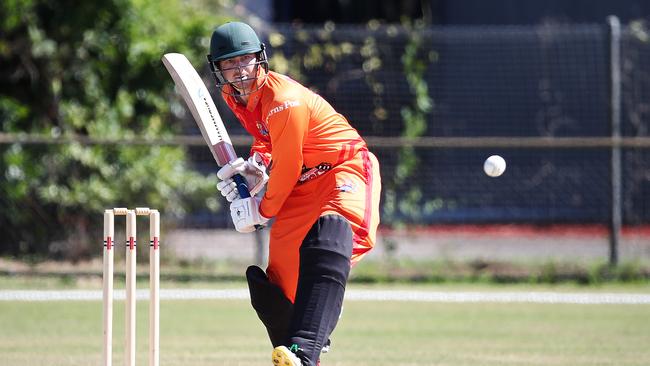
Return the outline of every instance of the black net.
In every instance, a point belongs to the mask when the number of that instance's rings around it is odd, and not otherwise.
[[[426,128],[418,135],[432,137],[508,137],[514,140],[523,137],[605,137],[611,134],[609,32],[605,25],[480,27],[441,27],[414,29],[392,26],[362,27],[329,24],[323,27],[278,25],[264,35],[269,51],[272,69],[292,76],[322,95],[366,137],[403,137],[410,127],[406,113],[418,110],[421,97],[430,101],[431,109],[420,108]],[[610,150],[606,148],[505,148],[460,148],[422,147],[411,149],[402,146],[371,144],[381,163],[384,188],[382,219],[385,224],[492,223],[606,223],[610,215]],[[623,96],[623,132],[625,136],[647,136],[648,93],[648,44],[630,27],[626,27],[622,44]],[[645,149],[625,149],[624,154],[624,222],[632,224],[648,222],[650,210],[646,210],[649,160]],[[501,154],[509,164],[506,173],[497,179],[487,177],[482,170],[483,161],[491,154]],[[426,85],[425,91],[417,90],[405,65],[409,48],[424,66],[420,76]],[[191,223],[199,225],[227,225],[227,214],[191,214]],[[192,147],[198,169],[215,171],[208,150]],[[237,121],[222,107],[233,135],[243,132]],[[405,161],[415,157],[416,164],[404,172]],[[247,146],[237,146],[239,154],[247,154]]]

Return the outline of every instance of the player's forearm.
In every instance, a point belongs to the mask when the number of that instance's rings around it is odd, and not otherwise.
[[[260,206],[260,212],[264,217],[269,218],[275,216],[289,196],[299,177],[302,166],[302,159],[296,159],[292,160],[274,162],[272,175],[269,180],[265,194]]]
[[[261,204],[260,212],[266,217],[271,217],[275,216],[282,206],[284,202],[290,194],[297,182],[303,166],[303,158],[302,151],[304,138],[302,128],[286,128],[281,133],[276,136],[272,136],[272,145],[274,147],[272,154],[273,163],[271,175],[264,198]]]

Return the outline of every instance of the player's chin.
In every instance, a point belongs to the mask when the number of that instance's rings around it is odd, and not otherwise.
[[[248,79],[244,80],[240,80],[232,82],[230,84],[240,92],[249,92],[251,87],[252,87],[254,80],[255,79]]]

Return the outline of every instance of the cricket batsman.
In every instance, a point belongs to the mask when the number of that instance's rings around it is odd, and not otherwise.
[[[268,266],[265,270],[251,265],[246,272],[252,305],[265,327],[274,348],[272,354],[273,365],[302,366],[319,366],[319,357],[338,321],[350,269],[374,246],[379,218],[380,179],[378,162],[356,130],[324,99],[285,75],[270,71],[264,45],[250,26],[239,22],[230,22],[217,27],[212,34],[208,59],[213,74],[227,104],[254,139],[249,159],[237,158],[218,171],[220,193],[230,201],[231,216],[237,231],[247,233],[275,218],[270,233]],[[232,178],[236,173],[244,176],[253,197],[240,197]]]

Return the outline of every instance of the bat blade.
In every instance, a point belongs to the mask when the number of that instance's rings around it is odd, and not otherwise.
[[[177,90],[182,96],[200,130],[205,141],[209,147],[215,160],[220,167],[236,159],[237,155],[218,111],[203,81],[189,61],[182,53],[168,53],[163,56],[162,61],[164,65],[174,81]],[[244,178],[240,175],[235,175],[233,178],[237,186],[241,198],[251,197]]]
[[[168,53],[163,56],[162,61],[175,83],[177,91],[181,94],[193,116],[199,128],[204,139],[209,146],[215,160],[219,166],[223,166],[233,160],[237,158],[234,148],[222,120],[205,84],[189,61],[183,54],[175,53]]]

